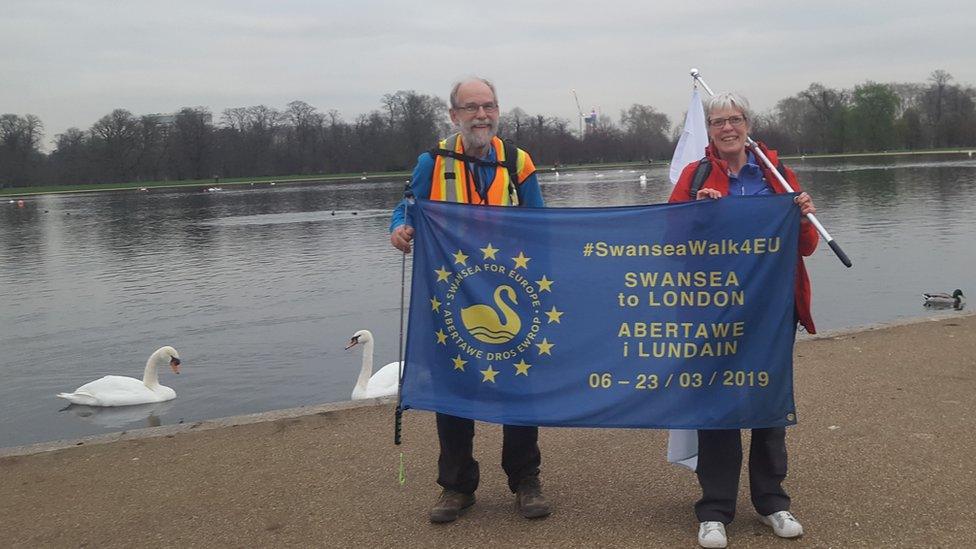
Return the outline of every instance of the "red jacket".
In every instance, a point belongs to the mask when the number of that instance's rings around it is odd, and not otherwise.
[[[795,308],[797,319],[811,335],[816,332],[811,312],[811,285],[802,257],[811,255],[817,247],[819,236],[814,226],[809,223],[800,223],[798,248],[799,254],[795,282]],[[724,197],[729,194],[728,164],[720,158],[711,143],[706,150],[706,157],[712,164],[712,169],[702,188],[717,189]],[[683,202],[692,200],[689,193],[692,178],[698,166],[698,161],[685,166],[668,202]],[[786,192],[775,176],[760,162],[760,166],[765,180],[776,193]],[[785,167],[785,179],[795,191],[799,192],[801,188],[793,171]],[[759,143],[760,148],[774,166],[778,165],[778,156],[776,151],[767,149],[764,144]]]

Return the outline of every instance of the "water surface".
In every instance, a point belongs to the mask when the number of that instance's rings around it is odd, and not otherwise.
[[[377,340],[375,367],[397,360],[402,256],[390,247],[387,231],[390,208],[402,193],[403,180],[314,185],[224,187],[224,191],[161,190],[27,197],[25,207],[0,202],[0,441],[0,447],[148,426],[219,417],[348,399],[359,370],[361,353],[342,349],[354,331],[369,328]],[[807,262],[814,288],[814,316],[821,331],[930,315],[921,305],[920,292],[962,289],[971,295],[976,261],[970,251],[976,234],[976,161],[948,156],[791,162],[819,209],[819,218],[856,264],[846,270],[825,245]],[[540,173],[544,196],[550,206],[632,205],[665,202],[670,192],[666,166],[647,169]],[[174,402],[115,410],[69,407],[54,395],[110,373],[140,377],[148,354],[165,343],[176,347],[184,360],[183,375],[161,372],[161,382],[178,391]]]

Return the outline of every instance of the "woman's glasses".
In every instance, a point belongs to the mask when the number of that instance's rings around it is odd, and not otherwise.
[[[724,127],[726,123],[730,123],[734,127],[738,127],[742,126],[746,119],[744,116],[730,116],[732,117],[710,119],[708,122],[711,127],[716,128],[720,128]]]

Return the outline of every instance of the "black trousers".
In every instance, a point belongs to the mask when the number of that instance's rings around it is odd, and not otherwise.
[[[474,420],[437,413],[436,419],[440,448],[438,464],[438,484],[447,489],[470,494],[475,492],[479,483],[479,465],[473,456]],[[538,445],[538,427],[516,426],[503,425],[502,467],[508,477],[508,485],[511,491],[515,492],[520,481],[525,478],[538,475],[541,462],[541,455]]]
[[[695,505],[696,516],[700,522],[717,521],[727,524],[734,519],[743,454],[740,430],[698,430],[699,453],[696,473],[702,490],[702,497]],[[790,509],[790,498],[781,485],[787,474],[787,455],[785,441],[785,427],[753,429],[749,455],[749,482],[752,503],[759,514],[766,515]]]

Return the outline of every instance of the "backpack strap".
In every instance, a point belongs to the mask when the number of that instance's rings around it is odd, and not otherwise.
[[[782,162],[783,161],[778,161],[776,168],[776,169],[783,178],[784,180],[789,181],[787,177],[787,175],[786,168]]]
[[[700,160],[694,172],[689,189],[690,199],[694,201],[697,197],[697,193],[702,187],[704,183],[709,177],[712,170],[712,165],[706,156]]]
[[[444,156],[481,166],[486,166],[495,167],[505,165],[501,162],[495,161],[488,161],[462,153],[456,152],[457,144],[457,140],[460,139],[460,134],[455,134],[440,143],[437,147],[432,148],[427,152],[433,156]],[[509,144],[504,142],[506,158],[509,158]],[[513,173],[512,170],[517,170],[517,166],[511,166],[508,173]],[[512,150],[516,150],[512,144]],[[441,146],[442,143],[447,146]]]
[[[522,185],[518,178],[518,148],[509,140],[503,140],[503,148],[505,156],[505,161],[501,164],[506,167],[509,177],[510,182],[509,187],[509,198],[511,206],[519,206],[518,188]]]
[[[522,183],[518,179],[518,148],[509,140],[505,140],[503,143],[505,157],[505,161],[500,164],[505,166],[508,172],[511,181],[513,185],[519,185]]]

